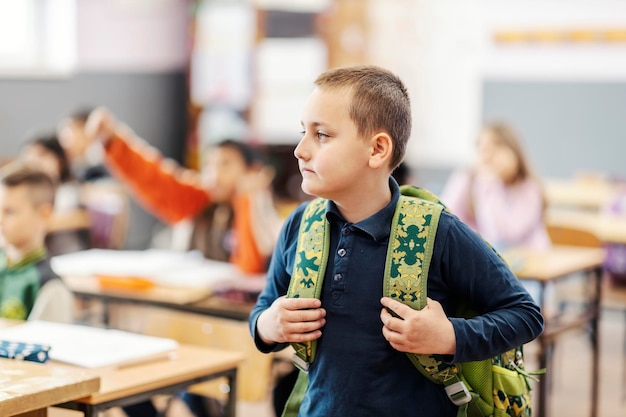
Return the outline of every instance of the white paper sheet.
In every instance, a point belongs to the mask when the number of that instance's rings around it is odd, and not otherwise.
[[[235,266],[229,263],[206,260],[198,252],[181,252],[153,249],[138,251],[125,251],[93,249],[54,257],[51,260],[51,267],[59,276],[89,276],[99,274],[117,276],[130,276],[146,278],[161,286],[196,287],[210,287],[219,282],[227,281],[242,275]]]
[[[165,359],[169,353],[178,347],[178,342],[172,339],[148,336],[117,330],[92,327],[80,325],[55,323],[42,321],[30,321],[20,325],[0,329],[0,340],[7,340],[43,344],[51,346],[49,354],[50,358],[57,361],[88,368],[96,368],[114,365],[125,365],[142,362],[148,358],[156,359],[162,354]]]

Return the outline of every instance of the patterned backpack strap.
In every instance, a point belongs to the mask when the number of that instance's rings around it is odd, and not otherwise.
[[[392,224],[384,278],[384,295],[397,300],[419,311],[427,305],[427,280],[440,214],[446,207],[429,191],[413,186],[403,186]],[[420,355],[407,353],[408,357],[415,367],[430,381],[444,385],[446,392],[454,404],[461,405],[471,401],[471,394],[460,377],[460,366],[446,363],[440,355]]]
[[[309,203],[304,212],[300,226],[297,243],[296,258],[287,296],[291,298],[321,298],[322,284],[327,264],[330,239],[330,228],[326,226],[328,222],[325,215],[328,200],[317,198]],[[300,343],[291,343],[295,351],[294,364],[306,372],[310,363],[314,361],[316,350],[316,341]]]

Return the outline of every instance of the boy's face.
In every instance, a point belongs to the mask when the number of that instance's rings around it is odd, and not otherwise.
[[[302,176],[302,188],[305,193],[337,201],[357,191],[355,185],[360,178],[368,172],[368,164],[371,151],[370,143],[359,135],[357,128],[348,113],[352,94],[344,90],[326,90],[317,88],[309,97],[305,105],[302,118],[303,136],[296,148],[294,154],[298,160],[299,166]]]
[[[19,249],[42,245],[51,209],[50,204],[45,204],[35,205],[29,195],[30,188],[26,186],[16,186],[12,187],[0,186],[0,227],[5,243]]]
[[[215,202],[226,202],[231,200],[235,194],[240,182],[246,175],[248,171],[245,161],[241,154],[237,150],[226,147],[216,147],[209,152],[203,172],[203,176],[204,184],[210,192],[212,197]]]

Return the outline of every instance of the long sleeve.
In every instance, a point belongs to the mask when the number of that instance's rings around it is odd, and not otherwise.
[[[286,294],[288,289],[295,259],[295,253],[300,222],[306,203],[304,203],[292,211],[282,226],[270,263],[266,284],[258,298],[255,306],[251,312],[249,319],[250,330],[253,338],[258,349],[263,352],[277,351],[287,346],[287,344],[280,344],[272,346],[268,346],[261,341],[257,334],[256,324],[259,317],[277,298]]]
[[[105,148],[107,165],[117,178],[121,180],[131,191],[133,195],[145,208],[165,222],[173,224],[181,220],[191,218],[210,203],[210,195],[201,187],[200,177],[196,172],[178,167],[165,159],[153,148],[137,138],[126,137],[122,138],[118,135],[110,139]]]
[[[502,259],[477,235],[465,225],[449,215],[444,214],[439,225],[429,277],[429,296],[440,301],[453,323],[458,348],[452,362],[461,362],[485,359],[514,347],[528,342],[540,335],[543,330],[543,317],[537,305],[518,279],[510,270]],[[457,310],[459,303],[466,304],[479,315],[470,319],[458,318]]]

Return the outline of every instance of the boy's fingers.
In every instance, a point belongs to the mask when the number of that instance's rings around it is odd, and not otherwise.
[[[283,308],[291,310],[314,309],[321,307],[321,302],[319,299],[311,298],[284,298],[281,304]]]
[[[325,325],[325,320],[321,319],[321,320],[293,323],[288,327],[288,331],[293,334],[300,334],[309,333],[320,329]]]
[[[388,297],[383,297],[381,300],[381,304],[385,307],[389,309],[394,313],[401,318],[406,317],[414,311],[411,307],[392,299]]]
[[[293,312],[287,316],[287,320],[298,323],[305,322],[309,322],[321,320],[325,315],[325,311],[322,309],[315,309],[311,310],[307,309],[308,310],[297,310]]]
[[[393,316],[386,308],[383,308],[380,317],[383,324],[383,329],[394,333],[402,331],[403,320]]]

